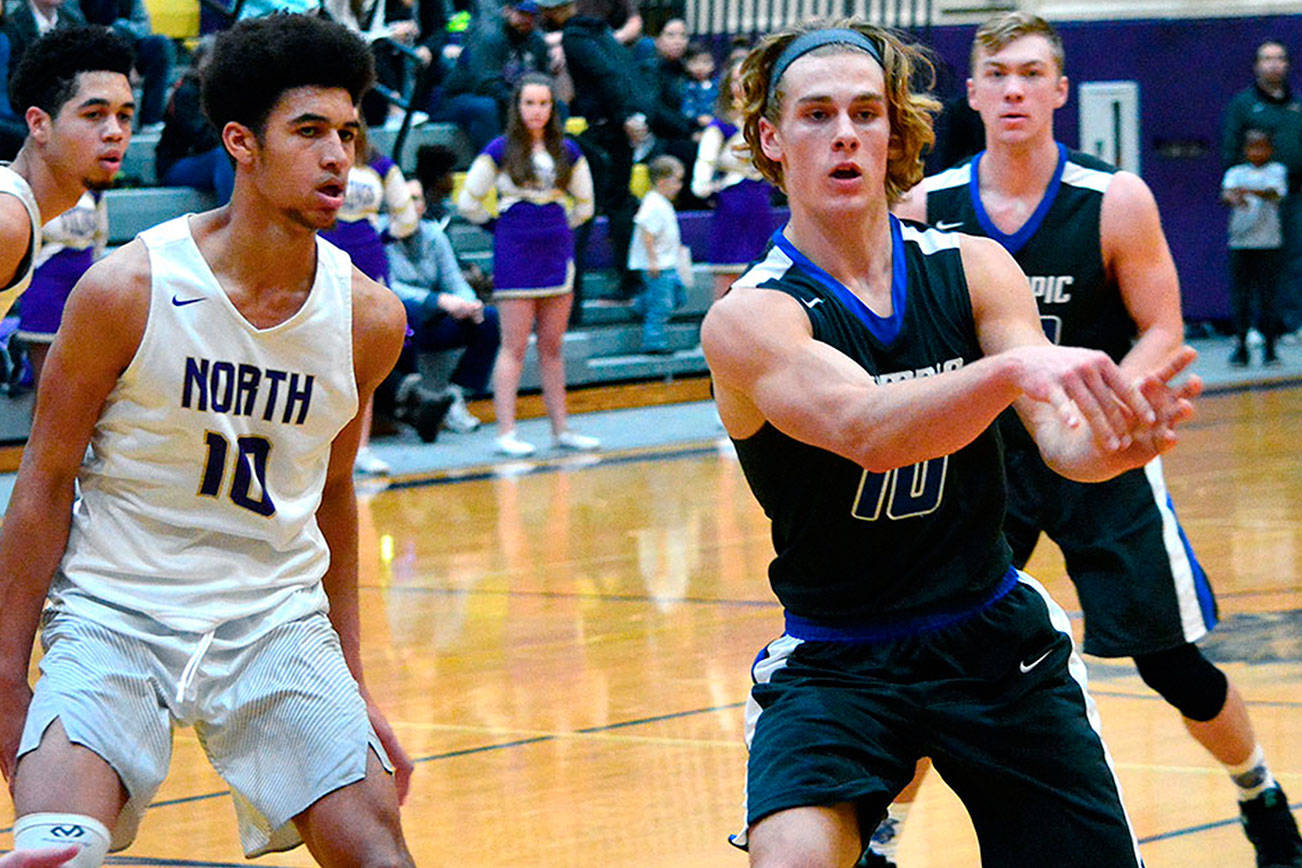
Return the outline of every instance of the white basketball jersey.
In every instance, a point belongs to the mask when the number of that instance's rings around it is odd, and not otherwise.
[[[341,250],[318,238],[316,278],[302,309],[275,327],[257,329],[241,315],[217,281],[191,235],[187,216],[141,232],[151,267],[150,310],[139,348],[105,402],[80,474],[68,547],[50,593],[53,603],[130,630],[130,612],[143,613],[175,630],[204,632],[230,620],[259,616],[277,624],[327,607],[320,579],[329,564],[329,551],[316,522],[333,438],[358,412],[352,341],[351,261]]]
[[[41,244],[41,226],[39,210],[32,189],[25,179],[12,170],[6,162],[0,165],[0,193],[6,193],[17,197],[26,208],[31,224],[31,239],[28,252],[15,278],[8,286],[0,287],[0,318],[3,318],[30,283]]]

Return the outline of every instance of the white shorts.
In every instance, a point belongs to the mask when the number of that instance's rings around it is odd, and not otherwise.
[[[70,741],[94,751],[116,771],[130,796],[112,832],[112,850],[121,850],[134,840],[141,816],[161,785],[171,760],[172,724],[193,726],[209,761],[231,789],[245,856],[289,849],[302,842],[291,820],[328,793],[365,778],[369,746],[389,771],[393,769],[369,722],[364,701],[342,655],[339,639],[326,615],[318,613],[269,629],[246,620],[228,623],[207,634],[179,633],[142,617],[130,637],[67,612],[47,612],[41,638],[45,650],[18,755],[34,750],[52,721],[59,719]]]

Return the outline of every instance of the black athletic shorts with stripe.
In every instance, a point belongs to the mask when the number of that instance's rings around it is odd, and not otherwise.
[[[890,801],[911,780],[917,758],[926,756],[966,806],[978,834],[984,868],[1083,868],[1139,866],[1140,859],[1107,751],[1099,735],[1097,710],[1085,690],[1085,667],[1073,648],[1067,617],[1034,580],[1020,574],[1009,592],[961,621],[930,632],[880,640],[810,641],[787,634],[769,645],[757,659],[747,717],[748,746],[747,828],[774,812],[798,807],[856,803],[865,842]],[[733,837],[735,845],[746,846],[744,834]]]
[[[1170,649],[1199,640],[1217,623],[1217,606],[1211,586],[1179,524],[1164,481],[1160,459],[1101,483],[1082,483],[1065,479],[1046,466],[1035,449],[1010,448],[1005,455],[1009,498],[1003,531],[1013,551],[1013,563],[1021,569],[1030,557],[1043,531],[1060,547],[1084,614],[1085,631],[1082,651],[1102,657],[1131,657]]]

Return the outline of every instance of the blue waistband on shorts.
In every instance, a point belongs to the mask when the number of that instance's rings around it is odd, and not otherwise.
[[[961,610],[937,612],[869,624],[851,625],[835,625],[814,621],[788,612],[784,613],[786,634],[794,638],[811,641],[856,643],[898,639],[936,631],[960,622],[988,608],[1013,590],[1019,582],[1019,572],[1011,565],[1000,581],[983,600]]]

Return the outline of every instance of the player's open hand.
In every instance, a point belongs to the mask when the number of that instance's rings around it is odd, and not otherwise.
[[[1177,443],[1176,429],[1194,416],[1193,400],[1202,392],[1202,380],[1195,375],[1191,375],[1178,385],[1171,385],[1171,381],[1187,370],[1198,355],[1190,346],[1182,346],[1171,355],[1159,369],[1137,380],[1136,384],[1154,410],[1156,418],[1151,424],[1135,425],[1130,434],[1138,447],[1156,456],[1167,451]]]
[[[1108,450],[1115,451],[1129,448],[1132,428],[1137,424],[1152,425],[1157,422],[1157,413],[1137,383],[1131,381],[1106,354],[1095,350],[1047,345],[1019,348],[1018,383],[1027,398],[1051,404],[1060,420],[1069,430],[1087,426],[1096,441]]]

